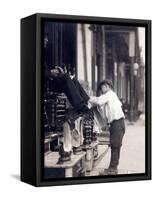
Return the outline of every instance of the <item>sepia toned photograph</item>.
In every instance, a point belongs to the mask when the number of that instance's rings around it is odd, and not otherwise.
[[[146,144],[145,137],[145,71],[146,66],[145,61],[145,27],[123,25],[101,24],[94,24],[63,22],[48,20],[44,20],[43,27],[43,69],[44,73],[43,92],[44,103],[43,107],[44,151],[44,179],[48,179],[78,177],[85,177],[102,176],[103,178],[109,176],[118,176],[124,174],[140,174],[145,173],[145,148]]]

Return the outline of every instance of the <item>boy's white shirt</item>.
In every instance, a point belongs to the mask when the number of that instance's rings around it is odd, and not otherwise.
[[[103,117],[103,119],[110,123],[114,120],[117,120],[121,118],[125,118],[122,109],[122,104],[118,98],[115,92],[111,90],[109,90],[109,91],[102,95],[98,97],[93,96],[92,98],[91,96],[89,102],[94,105],[97,105],[98,109],[98,110]]]

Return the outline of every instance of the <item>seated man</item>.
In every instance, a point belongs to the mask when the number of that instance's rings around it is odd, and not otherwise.
[[[60,156],[59,162],[65,161],[69,161],[70,159],[72,148],[73,146],[77,148],[78,146],[82,144],[83,138],[81,138],[80,121],[78,120],[80,116],[84,114],[89,113],[88,103],[89,97],[84,90],[81,85],[76,78],[71,78],[68,74],[63,71],[63,69],[57,66],[56,68],[51,70],[47,69],[46,68],[45,74],[48,78],[52,80],[51,83],[52,91],[55,92],[60,93],[64,93],[67,97],[73,109],[68,109],[67,115],[66,117],[66,121],[63,125],[64,136],[63,139],[63,143],[60,148],[59,152]],[[80,138],[75,138],[75,135],[77,136]],[[74,128],[76,125],[76,129]]]
[[[88,96],[76,78],[70,79],[72,78],[68,75],[70,74],[65,73],[61,67],[55,67],[55,69],[50,70],[48,69],[47,68],[45,73],[47,77],[53,80],[53,92],[64,93],[65,93],[69,101],[73,107],[79,114],[82,113],[89,111],[87,104],[90,97]]]

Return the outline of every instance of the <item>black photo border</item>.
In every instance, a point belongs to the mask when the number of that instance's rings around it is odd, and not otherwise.
[[[36,159],[35,163],[36,169],[36,186],[51,186],[66,185],[98,183],[111,182],[129,181],[146,180],[151,180],[151,20],[130,19],[116,18],[95,17],[91,16],[83,16],[65,15],[49,14],[45,14],[37,13],[36,16],[36,150],[35,148],[36,154]],[[112,176],[103,176],[81,177],[50,179],[48,180],[43,177],[44,166],[43,133],[43,125],[42,121],[43,113],[43,84],[44,80],[43,73],[44,75],[43,68],[43,25],[45,21],[62,22],[68,22],[89,24],[93,23],[94,24],[104,24],[113,25],[128,26],[145,27],[145,60],[146,64],[145,71],[145,84],[146,88],[145,93],[145,113],[146,117],[145,132],[145,173],[118,175]]]

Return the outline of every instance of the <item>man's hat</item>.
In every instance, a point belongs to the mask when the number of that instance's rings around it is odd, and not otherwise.
[[[101,86],[104,85],[109,85],[113,90],[113,84],[111,80],[105,79],[107,80],[103,80],[98,86],[98,89],[101,90]]]

